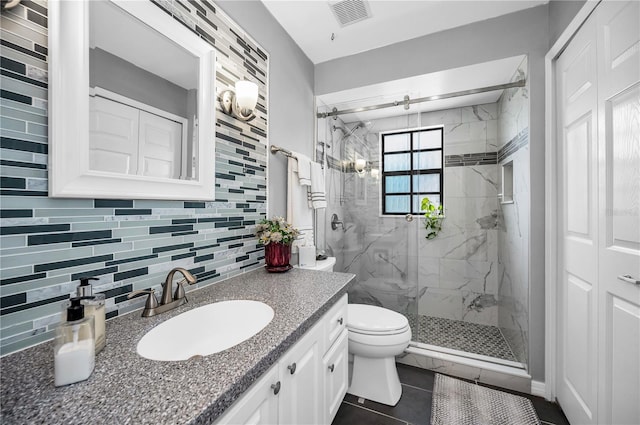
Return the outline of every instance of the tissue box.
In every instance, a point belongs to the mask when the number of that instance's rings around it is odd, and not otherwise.
[[[302,268],[308,268],[316,266],[316,251],[315,246],[299,246],[299,266]]]

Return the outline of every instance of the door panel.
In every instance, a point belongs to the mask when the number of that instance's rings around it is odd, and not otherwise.
[[[592,122],[591,113],[580,119],[575,123],[569,125],[566,134],[566,145],[565,150],[567,158],[572,160],[567,161],[566,186],[572,189],[567,191],[567,214],[570,218],[567,222],[567,231],[575,236],[589,239],[592,232],[590,224],[591,220],[590,197],[591,190],[590,185],[592,173],[590,169],[592,143],[591,130]]]
[[[566,366],[564,370],[564,380],[572,395],[588,416],[592,416],[591,407],[594,401],[593,383],[595,376],[594,372],[596,363],[592,329],[594,328],[593,311],[593,292],[591,284],[570,274],[567,279],[566,304],[564,308],[566,312],[566,320],[564,329],[566,345],[563,362]]]
[[[607,301],[608,321],[609,327],[608,331],[610,341],[606,345],[608,351],[606,356],[608,360],[605,369],[609,378],[604,387],[606,388],[605,397],[610,396],[606,404],[608,409],[603,412],[606,423],[634,425],[640,423],[640,363],[640,346],[639,342],[640,328],[640,306],[614,296],[609,296]]]
[[[93,95],[90,99],[90,135],[89,140],[90,144],[89,153],[90,161],[89,170],[112,172],[122,174],[137,174],[138,156],[137,144],[138,134],[138,110],[114,101]]]
[[[636,424],[640,422],[640,286],[621,280],[618,276],[629,275],[640,281],[640,2],[626,2],[604,2],[597,8],[598,32],[598,50],[603,56],[598,65],[599,155],[601,166],[599,177],[600,184],[599,225],[601,236],[599,244],[599,322],[600,330],[599,375],[601,392],[598,412],[600,423]]]
[[[558,88],[558,163],[560,168],[559,201],[561,208],[561,227],[559,245],[562,256],[559,262],[559,285],[558,380],[557,397],[570,422],[576,424],[594,424],[597,401],[597,320],[597,248],[598,244],[597,219],[597,191],[598,183],[597,142],[594,138],[597,134],[596,28],[594,19],[590,17],[557,62]]]
[[[140,147],[139,145],[142,174],[146,176],[172,178],[179,178],[182,161],[182,144],[183,128],[182,124],[144,111],[140,111]]]

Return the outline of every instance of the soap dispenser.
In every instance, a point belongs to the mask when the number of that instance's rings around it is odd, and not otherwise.
[[[81,298],[81,302],[84,307],[85,316],[94,318],[95,334],[95,353],[97,354],[104,348],[106,343],[105,330],[105,322],[106,318],[105,309],[105,294],[93,294],[93,290],[92,285],[88,282],[91,280],[99,280],[98,278],[92,277],[82,277],[80,280],[80,284],[77,288],[77,296]]]
[[[57,327],[54,348],[54,386],[61,386],[85,380],[91,375],[95,364],[94,318],[84,316],[84,308],[79,297],[71,298],[71,304],[67,309],[67,321]]]

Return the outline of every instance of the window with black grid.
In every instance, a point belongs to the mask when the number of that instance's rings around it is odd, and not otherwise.
[[[443,171],[444,157],[443,153],[444,133],[443,127],[432,127],[419,129],[390,132],[381,134],[382,171],[382,214],[387,215],[421,214],[421,203],[423,198],[428,197],[433,204],[440,205],[443,199]]]

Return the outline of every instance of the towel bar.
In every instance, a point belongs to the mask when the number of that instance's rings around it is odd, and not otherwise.
[[[279,152],[283,154],[288,157],[293,158],[297,160],[297,159],[293,153],[283,148],[279,147],[275,145],[271,145],[270,148],[271,153],[273,153],[274,154]]]

